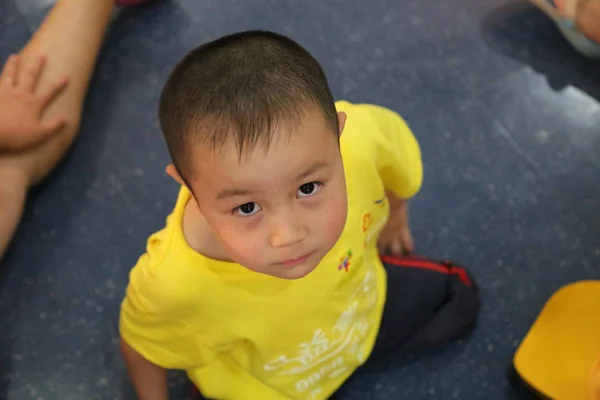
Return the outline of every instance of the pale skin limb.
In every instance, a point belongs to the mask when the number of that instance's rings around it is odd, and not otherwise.
[[[15,232],[22,215],[28,189],[38,183],[50,173],[63,157],[73,142],[79,129],[84,101],[102,43],[107,29],[114,4],[114,0],[58,0],[41,25],[19,55],[20,71],[26,71],[39,62],[39,56],[45,56],[45,65],[36,89],[44,92],[68,75],[69,81],[68,86],[52,100],[43,113],[41,121],[50,122],[63,117],[64,122],[58,132],[36,146],[20,151],[6,152],[0,153],[0,260],[4,254]],[[19,73],[18,79],[22,79]]]
[[[0,169],[0,182],[2,182],[0,189],[0,261],[4,254],[16,230],[22,215],[26,198],[27,190],[27,180],[24,174],[16,168],[11,168]]]
[[[83,105],[99,51],[106,32],[114,4],[113,0],[59,0],[50,12],[38,30],[19,55],[18,61],[23,71],[31,71],[40,61],[40,57],[44,57],[44,68],[35,86],[43,93],[58,92],[52,98],[36,122],[49,125],[49,138],[30,148],[24,144],[14,145],[25,149],[0,152],[0,260],[4,254],[21,218],[28,189],[38,183],[52,171],[73,143],[79,129]],[[126,362],[141,400],[167,400],[166,370],[148,362],[123,341],[121,345]],[[13,81],[23,79],[20,73],[15,77],[10,75]],[[63,89],[65,76],[69,78],[68,86]],[[131,5],[140,1],[130,0]]]

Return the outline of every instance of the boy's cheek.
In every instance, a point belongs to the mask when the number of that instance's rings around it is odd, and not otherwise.
[[[224,227],[218,230],[219,240],[225,249],[233,260],[241,264],[246,260],[253,259],[258,247],[252,240],[252,235],[245,235],[237,229],[233,227]]]
[[[347,215],[347,200],[345,196],[340,196],[332,205],[329,209],[324,212],[319,216],[318,220],[323,221],[324,226],[324,230],[330,235],[335,235],[336,233],[340,234],[344,227],[346,221]]]

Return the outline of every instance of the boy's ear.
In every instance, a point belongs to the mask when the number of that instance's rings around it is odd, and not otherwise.
[[[182,186],[188,187],[187,186],[181,177],[177,170],[173,164],[168,164],[170,165],[167,165],[165,170],[167,174],[179,184]]]
[[[345,112],[338,112],[337,115],[338,119],[339,131],[339,136],[341,136],[343,132],[347,118],[347,116]]]

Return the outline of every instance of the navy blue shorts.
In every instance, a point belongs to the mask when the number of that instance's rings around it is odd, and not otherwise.
[[[403,257],[381,256],[387,275],[387,296],[378,337],[368,362],[384,358],[390,354],[396,357],[428,348],[441,345],[466,336],[474,329],[481,303],[479,291],[471,275],[463,268],[451,262],[439,262],[417,257]]]

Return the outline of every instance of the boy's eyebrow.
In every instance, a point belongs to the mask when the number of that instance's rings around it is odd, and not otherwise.
[[[217,199],[220,200],[231,197],[247,196],[257,193],[253,190],[233,189],[225,189],[217,194]],[[311,165],[306,169],[299,174],[296,179],[301,180],[309,176],[315,172],[319,170],[328,166],[326,162],[319,161]]]
[[[297,176],[297,180],[301,180],[309,176],[315,172],[319,170],[328,166],[329,165],[325,162],[321,161],[317,161],[311,165]]]
[[[254,194],[256,192],[252,190],[232,189],[226,189],[218,193],[217,198],[218,200],[222,200],[226,198],[232,197],[247,196]]]

